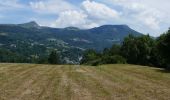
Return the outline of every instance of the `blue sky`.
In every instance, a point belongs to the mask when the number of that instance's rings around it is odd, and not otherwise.
[[[15,24],[27,22],[31,21],[35,21],[39,24],[43,26],[47,26],[60,28],[72,26],[78,27],[83,29],[96,27],[107,24],[125,24],[136,30],[145,34],[149,33],[150,35],[154,36],[158,36],[162,33],[166,31],[170,26],[170,13],[169,9],[170,9],[169,3],[170,5],[170,0],[0,0],[0,23],[3,24],[10,23]]]

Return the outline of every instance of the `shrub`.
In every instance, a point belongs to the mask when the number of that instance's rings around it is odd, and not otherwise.
[[[106,56],[102,58],[102,62],[105,64],[125,64],[126,63],[126,59],[123,57],[119,55],[115,55],[111,56]]]

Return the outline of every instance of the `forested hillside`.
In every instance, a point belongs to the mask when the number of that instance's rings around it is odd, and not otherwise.
[[[114,45],[110,48],[107,48],[102,51],[104,52],[98,52],[92,49],[85,51],[84,54],[83,58],[81,61],[82,64],[94,65],[107,64],[111,64],[120,63],[124,64],[126,63],[140,65],[144,65],[158,67],[164,68],[170,70],[170,29],[165,33],[161,35],[161,36],[156,39],[148,35],[139,36],[137,37],[133,35],[132,34],[125,38],[121,45]]]
[[[103,26],[90,29],[81,29],[73,27],[61,28],[54,28],[39,26],[35,21],[27,23],[21,24],[1,24],[0,27],[0,45],[1,51],[10,53],[6,57],[6,54],[2,54],[0,62],[19,62],[38,63],[42,63],[47,62],[48,57],[52,51],[56,51],[60,54],[60,58],[62,59],[61,63],[70,63],[74,64],[79,63],[80,60],[82,56],[82,52],[87,49],[93,49],[98,51],[102,51],[104,48],[108,48],[112,46],[114,44],[119,44],[123,41],[124,37],[128,36],[130,33],[136,36],[138,36],[142,35],[142,34],[133,30],[126,25],[105,25]],[[18,57],[13,57],[15,55]]]

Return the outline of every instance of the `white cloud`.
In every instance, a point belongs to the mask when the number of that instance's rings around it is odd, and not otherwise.
[[[52,14],[57,17],[58,15],[58,17],[55,23],[54,22],[50,20],[48,26],[51,22],[55,27],[63,27],[74,26],[84,28],[89,28],[94,27],[105,24],[127,24],[131,26],[133,28],[142,32],[149,33],[158,32],[162,33],[161,32],[163,26],[165,31],[167,28],[168,21],[170,20],[170,16],[168,17],[165,13],[170,14],[168,8],[170,8],[168,4],[169,4],[169,0],[162,1],[160,0],[156,1],[152,0],[104,0],[106,1],[100,0],[86,0],[82,1],[81,6],[79,5],[74,5],[65,0],[40,0],[38,1],[30,2],[30,5],[33,10],[44,14]],[[110,7],[106,5],[109,3]],[[116,7],[118,10],[113,9]],[[163,8],[162,5],[166,5]],[[166,25],[162,25],[165,24],[166,22]]]
[[[87,15],[84,14],[80,12],[76,11],[73,11],[69,10],[71,11],[66,11],[59,14],[59,17],[56,21],[56,26],[59,27],[74,26],[85,24],[86,22]]]
[[[96,27],[99,27],[101,25],[98,23],[96,23],[89,20],[89,22],[87,21],[88,22],[84,25],[83,26],[82,28],[88,29]]]
[[[75,3],[70,2],[73,0],[28,0],[23,2],[22,0],[0,0],[0,10],[1,16],[0,14],[1,21],[5,22],[5,18],[7,23],[8,22],[10,21],[8,20],[15,21],[11,23],[19,22],[18,17],[22,18],[26,18],[21,20],[26,21],[24,20],[29,21],[28,16],[29,14],[31,18],[37,18],[35,19],[30,19],[31,20],[35,20],[42,25],[49,25],[53,24],[53,26],[58,27],[63,27],[74,26],[82,28],[90,28],[105,24],[127,24],[135,30],[147,33],[151,33],[151,35],[154,33],[163,33],[163,31],[167,30],[169,26],[170,14],[170,10],[169,12],[170,7],[169,5],[170,1],[168,0],[113,0],[79,0]],[[23,13],[27,12],[29,13],[25,14]],[[153,35],[158,36],[159,34]]]
[[[69,3],[64,0],[49,0],[45,1],[38,1],[30,2],[30,6],[33,7],[31,8],[38,12],[43,13],[57,14],[58,13],[69,10],[73,10],[77,8],[76,7]]]
[[[133,21],[129,23],[125,23],[130,25],[136,29],[146,33],[152,33],[150,34],[156,36],[160,35],[161,32],[163,27],[161,26],[165,26],[167,19],[168,20],[170,20],[170,15],[169,18],[168,19],[167,11],[170,14],[170,12],[166,10],[165,11],[165,7],[166,9],[170,8],[170,6],[168,4],[170,3],[169,0],[163,0],[165,1],[159,0],[126,0],[107,0],[107,2],[104,2],[107,3],[109,1],[109,3],[113,5],[113,6],[117,6],[122,9],[122,13],[121,20],[127,20],[126,22],[130,21],[129,20]],[[167,27],[164,27],[164,28],[165,29]],[[153,34],[156,33],[158,34]]]
[[[95,18],[102,20],[114,19],[119,17],[119,13],[115,10],[110,8],[104,4],[93,1],[85,0],[82,4],[82,5],[84,9],[89,15],[90,16],[92,16],[90,17],[97,19]]]
[[[152,29],[159,29],[160,20],[158,19],[162,18],[158,15],[161,15],[159,11],[156,9],[149,7],[145,4],[142,3],[141,0],[119,0],[121,1],[115,0],[111,0],[113,1],[117,1],[115,2],[124,7],[124,11],[126,12],[130,12],[127,14],[132,14],[128,16],[132,16],[132,18],[136,18],[136,20],[140,21],[140,22],[149,27]]]
[[[119,17],[119,13],[116,10],[112,9],[105,5],[104,4],[92,1],[86,0],[81,3],[81,7],[76,7],[72,4],[67,2],[64,0],[49,0],[45,1],[42,1],[30,2],[30,5],[33,10],[40,13],[47,14],[52,14],[56,16],[57,17],[58,15],[58,17],[55,23],[52,23],[52,26],[55,27],[63,27],[74,26],[82,28],[90,28],[98,26],[102,24],[107,23],[108,20],[114,20],[114,19]]]
[[[44,2],[40,1],[38,2],[30,2],[31,7],[38,10],[42,10],[46,9],[45,4]]]
[[[83,28],[90,28],[98,26],[97,24],[92,22],[87,18],[89,16],[84,13],[79,11],[74,10],[70,10],[68,11],[62,12],[60,13],[58,18],[53,26],[62,28],[70,26],[78,27]]]
[[[72,26],[82,28],[91,28],[96,27],[100,25],[105,24],[111,20],[114,20],[118,18],[119,17],[119,13],[116,10],[112,9],[105,5],[104,4],[93,1],[86,0],[81,3],[81,6],[83,9],[80,8],[75,10],[65,10],[64,12],[60,12],[56,21],[52,26],[55,27],[65,27]]]
[[[159,30],[160,28],[160,24],[161,22],[159,16],[156,16],[160,14],[159,13],[155,11],[155,12],[151,10],[152,11],[147,10],[149,11],[145,11],[138,13],[140,14],[134,15],[134,16],[137,21],[139,21],[139,23],[141,23],[154,30]]]

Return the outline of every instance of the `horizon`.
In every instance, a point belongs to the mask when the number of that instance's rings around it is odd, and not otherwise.
[[[33,22],[39,26],[41,27],[45,27],[56,28],[61,28],[59,27],[47,26],[43,25],[45,26],[39,24],[39,23],[33,20],[31,21],[20,23],[16,23],[10,24],[12,23],[7,23],[1,24],[0,22],[0,25],[17,25],[28,24]],[[102,25],[95,27],[89,28],[85,28],[86,29],[90,29],[99,27],[104,26],[126,26],[130,28],[128,25],[124,24],[115,24],[117,25],[111,24],[104,24],[106,25]],[[67,28],[72,27],[80,29],[85,29],[83,28],[81,28],[73,26],[67,26],[62,28]]]
[[[126,25],[135,30],[141,33],[145,34],[149,34],[152,36],[156,36],[156,37],[163,33],[167,31],[169,27],[169,23],[168,22],[170,19],[170,11],[168,11],[169,5],[170,1],[166,0],[163,1],[159,0],[155,1],[151,0],[150,1],[144,0],[104,0],[106,1],[98,0],[44,0],[0,0],[0,23],[3,24],[19,24],[32,21],[33,20],[41,26],[44,26],[57,28],[76,27],[82,29],[88,29],[101,26],[104,25]]]

